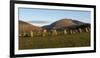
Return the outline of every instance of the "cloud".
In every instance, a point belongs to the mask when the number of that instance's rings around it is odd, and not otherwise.
[[[47,21],[27,21],[30,23],[42,24],[50,23]]]

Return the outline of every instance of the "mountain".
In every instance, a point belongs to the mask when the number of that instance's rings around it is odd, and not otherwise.
[[[79,25],[86,24],[84,23],[76,20],[68,19],[62,19],[60,20],[59,20],[49,25],[44,26],[41,28],[50,29],[58,29],[67,28]]]
[[[40,27],[38,27],[28,23],[23,21],[19,20],[19,32],[28,32],[32,31],[36,32],[37,31],[41,31],[43,29]]]

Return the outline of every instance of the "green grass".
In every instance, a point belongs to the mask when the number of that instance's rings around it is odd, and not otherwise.
[[[57,48],[70,47],[81,47],[90,46],[90,33],[83,32],[83,33],[69,34],[64,35],[62,34],[55,36],[51,36],[51,35],[43,37],[41,36],[34,36],[33,38],[29,37],[19,37],[19,49],[36,49],[49,48]]]

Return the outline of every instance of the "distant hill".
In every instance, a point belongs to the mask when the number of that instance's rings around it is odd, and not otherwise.
[[[49,25],[44,26],[41,28],[50,29],[58,29],[67,28],[80,25],[85,24],[85,23],[75,20],[69,19],[62,19],[60,20],[59,20]]]
[[[37,31],[41,31],[43,29],[41,27],[35,26],[26,22],[22,21],[19,20],[19,32],[28,32],[32,31],[36,32]]]
[[[59,30],[64,29],[68,29],[79,28],[83,28],[87,26],[90,27],[90,24],[88,23],[84,23],[76,20],[68,19],[62,19],[60,20],[59,20],[55,22],[52,23],[52,24],[41,27],[36,26],[31,24],[30,23],[19,20],[19,32],[26,32],[35,31],[33,32],[42,31],[44,29],[50,30],[55,29],[61,29]]]

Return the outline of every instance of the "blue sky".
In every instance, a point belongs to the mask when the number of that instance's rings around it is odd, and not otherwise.
[[[25,21],[37,26],[41,26],[48,25],[58,20],[60,20],[64,18],[66,18],[80,21],[88,23],[90,23],[91,18],[90,14],[91,16],[91,12],[90,11],[86,11],[72,10],[62,10],[48,9],[42,9],[28,8],[19,8],[19,20]]]

